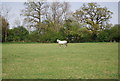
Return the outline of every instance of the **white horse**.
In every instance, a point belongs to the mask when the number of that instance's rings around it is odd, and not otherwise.
[[[58,39],[57,40],[57,41],[61,48],[61,45],[65,45],[67,48],[67,41],[66,40],[62,41]]]

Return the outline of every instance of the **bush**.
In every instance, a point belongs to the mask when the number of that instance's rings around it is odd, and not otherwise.
[[[11,41],[17,42],[24,41],[26,38],[27,40],[27,38],[29,34],[29,32],[23,27],[21,26],[16,28],[10,29],[9,28],[7,40],[8,42]]]
[[[106,42],[110,41],[110,30],[104,30],[100,32],[97,37],[97,40],[101,42]]]

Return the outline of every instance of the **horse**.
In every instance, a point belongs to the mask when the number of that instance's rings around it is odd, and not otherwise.
[[[61,48],[61,45],[65,45],[67,48],[67,41],[66,40],[62,41],[58,39],[57,40],[57,41]]]

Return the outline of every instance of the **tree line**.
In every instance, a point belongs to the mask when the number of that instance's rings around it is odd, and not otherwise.
[[[24,16],[24,22],[25,24],[21,26],[20,25],[11,29],[9,29],[9,23],[7,19],[4,16],[0,15],[0,21],[2,21],[1,26],[2,30],[2,34],[0,34],[2,43],[3,42],[46,42],[46,43],[56,42],[57,39],[66,40],[69,42],[106,42],[115,41],[119,42],[120,40],[120,35],[118,29],[119,31],[120,26],[119,24],[113,25],[109,23],[109,19],[113,17],[111,15],[114,13],[112,12],[108,9],[106,7],[102,7],[96,3],[89,3],[85,4],[77,10],[75,12],[71,12],[70,9],[70,4],[67,2],[55,2],[49,3],[42,1],[40,2],[26,2],[24,3],[25,7],[26,8],[21,11],[21,15]]]

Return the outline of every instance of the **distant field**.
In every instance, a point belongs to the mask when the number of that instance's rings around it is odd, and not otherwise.
[[[3,44],[3,55],[2,53],[3,59],[3,79],[117,79],[118,67],[118,44],[116,43],[70,43],[67,48],[59,48],[59,46],[58,45],[54,43],[48,44],[37,43],[25,44],[13,44],[7,43],[9,44]]]

